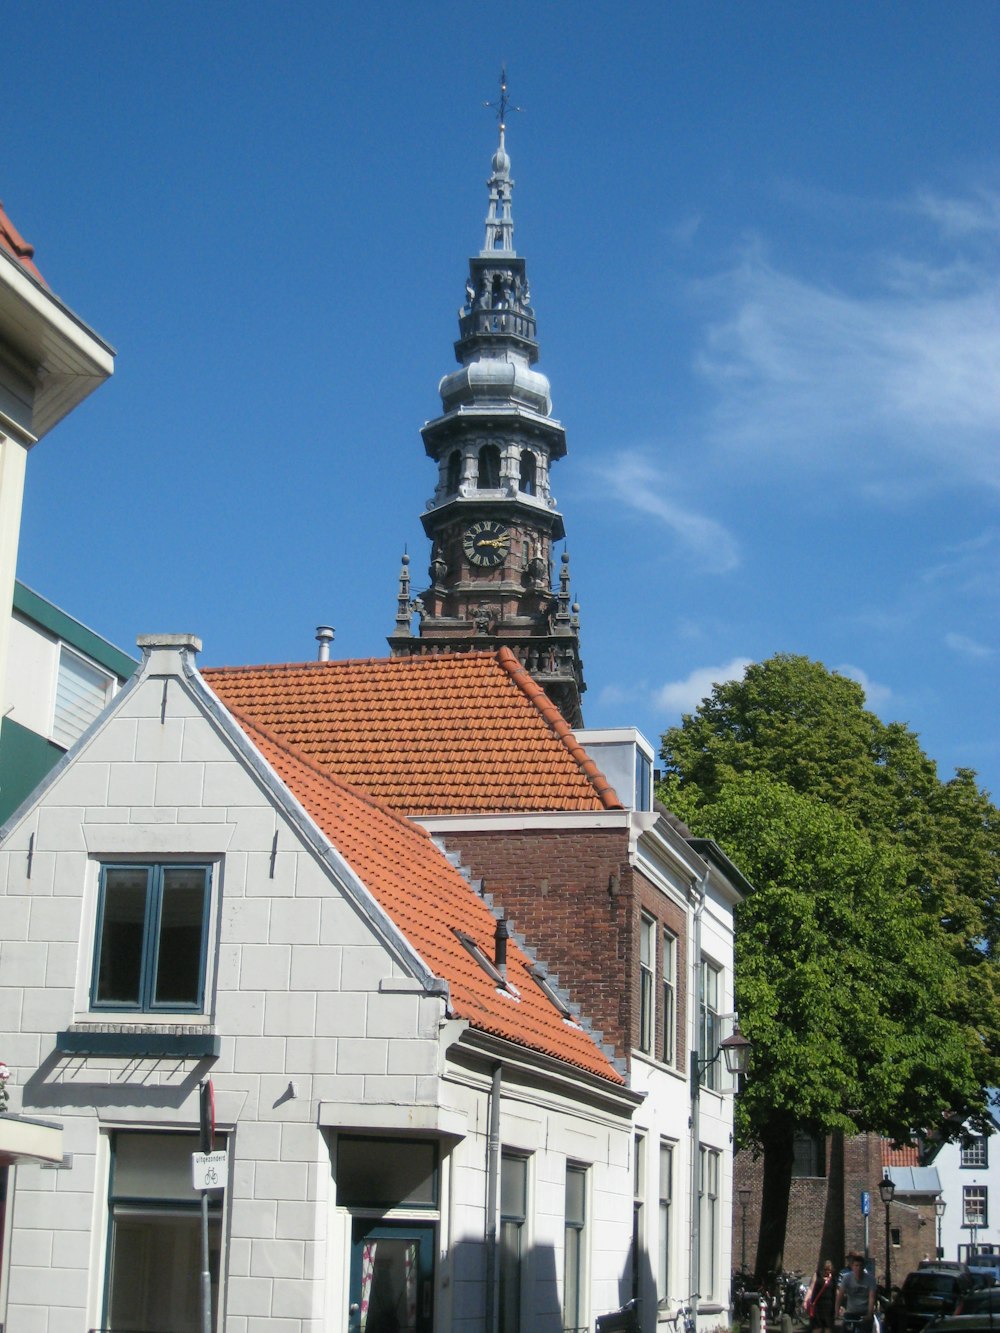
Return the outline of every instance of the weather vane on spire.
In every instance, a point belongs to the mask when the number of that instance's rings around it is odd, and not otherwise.
[[[500,97],[495,101],[488,100],[483,103],[483,107],[495,109],[501,134],[505,129],[506,117],[508,109],[519,112],[523,110],[520,106],[511,105],[507,90],[506,67],[502,66],[500,78]]]

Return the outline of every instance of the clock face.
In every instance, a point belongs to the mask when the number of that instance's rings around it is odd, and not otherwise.
[[[475,565],[488,568],[502,565],[510,549],[511,539],[509,530],[499,523],[491,520],[484,520],[473,524],[466,530],[463,540],[463,549],[468,560]]]

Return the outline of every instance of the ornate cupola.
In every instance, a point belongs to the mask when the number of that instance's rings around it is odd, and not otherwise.
[[[549,381],[533,368],[538,358],[536,325],[524,260],[514,252],[510,161],[505,144],[506,83],[503,75],[498,104],[499,144],[493,156],[483,250],[471,259],[455,352],[460,369],[445,376],[438,387],[444,412],[421,429],[426,452],[437,466],[437,485],[420,519],[431,544],[430,585],[412,601],[407,556],[401,570],[395,631],[388,640],[393,656],[508,646],[548,693],[572,726],[582,726],[580,698],[585,688],[580,657],[578,608],[570,602],[568,556],[564,551],[554,587],[553,545],[564,537],[564,526],[549,485],[551,464],[566,454],[565,429],[552,417]]]

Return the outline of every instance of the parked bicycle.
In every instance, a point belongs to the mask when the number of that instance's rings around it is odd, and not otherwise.
[[[696,1308],[694,1304],[700,1296],[696,1293],[686,1299],[678,1302],[678,1308],[664,1322],[672,1323],[676,1333],[695,1333],[696,1327]]]

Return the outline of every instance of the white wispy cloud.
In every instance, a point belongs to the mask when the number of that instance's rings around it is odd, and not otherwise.
[[[835,668],[836,672],[859,683],[864,691],[867,705],[871,710],[877,710],[887,704],[895,698],[891,687],[876,682],[861,668],[851,664],[843,664]]]
[[[912,485],[913,476],[1000,488],[995,462],[1000,423],[1000,272],[995,262],[1000,230],[1000,199],[981,191],[970,198],[947,199],[926,193],[908,206],[935,230],[924,247],[866,258],[864,278],[853,274],[838,287],[805,280],[772,264],[760,244],[750,243],[734,269],[698,287],[711,312],[696,365],[716,396],[709,436],[718,447],[752,448],[757,459],[777,455],[783,463],[795,458],[804,466],[849,464],[860,483]]]
[[[670,715],[692,712],[712,691],[714,685],[741,678],[753,659],[738,656],[725,665],[696,667],[685,679],[665,683],[654,692],[654,703],[657,708]]]
[[[678,546],[704,571],[725,574],[740,564],[740,550],[735,538],[721,522],[702,513],[678,496],[676,483],[669,473],[654,463],[642,450],[628,449],[611,456],[606,463],[594,469],[605,489],[606,498],[654,520],[669,532]]]
[[[994,655],[995,650],[965,634],[950,632],[944,635],[944,642],[947,647],[960,655],[976,659],[988,658]]]

